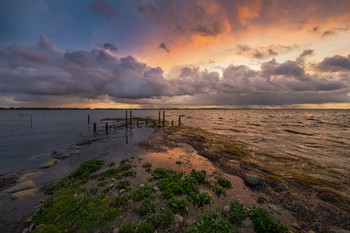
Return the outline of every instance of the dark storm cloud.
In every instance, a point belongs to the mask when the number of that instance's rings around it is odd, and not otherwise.
[[[104,43],[103,46],[103,48],[111,51],[117,51],[118,50],[116,46],[114,44],[110,43]]]
[[[298,47],[296,45],[290,46],[279,45],[271,44],[272,45],[256,47],[251,47],[248,45],[237,45],[236,47],[238,51],[238,54],[244,56],[251,58],[260,59],[264,59],[274,57],[280,55],[278,54],[282,54],[287,53]]]
[[[91,2],[92,3],[87,5],[87,8],[94,13],[101,19],[105,19],[109,20],[113,18],[117,18],[117,9],[112,5],[108,3],[103,0],[94,0]]]
[[[325,58],[322,62],[317,65],[317,69],[318,69],[322,71],[331,72],[350,71],[350,55],[347,56],[349,57],[345,57],[338,55],[334,55],[336,56]]]
[[[163,49],[168,53],[170,53],[170,51],[167,46],[163,41],[159,46],[159,48]]]
[[[218,72],[213,72],[195,67],[179,67],[168,79],[164,78],[163,70],[158,67],[151,67],[144,63],[140,62],[131,56],[122,57],[118,59],[105,49],[94,49],[90,51],[79,50],[67,51],[63,53],[38,46],[27,48],[19,46],[11,46],[0,50],[0,96],[11,96],[15,99],[32,101],[34,99],[38,102],[46,103],[48,97],[57,98],[57,102],[66,102],[72,99],[79,100],[109,98],[121,102],[163,103],[165,98],[169,103],[180,98],[187,98],[182,104],[233,104],[279,104],[302,103],[349,102],[350,84],[350,57],[336,56],[326,58],[318,64],[312,67],[325,73],[309,74],[305,68],[305,62],[297,61],[313,54],[313,50],[304,50],[297,59],[279,63],[275,59],[262,63],[259,70],[254,70],[244,65],[230,65],[223,69],[222,77]]]

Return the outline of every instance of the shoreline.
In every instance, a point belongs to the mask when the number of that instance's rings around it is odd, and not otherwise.
[[[278,210],[291,218],[289,213],[292,213],[296,218],[297,223],[284,220],[290,227],[294,228],[295,232],[306,232],[311,229],[317,232],[335,232],[337,230],[350,228],[349,217],[349,208],[347,199],[327,189],[322,189],[315,191],[312,186],[305,183],[301,186],[298,180],[287,180],[262,166],[254,162],[246,160],[251,156],[250,152],[243,149],[244,145],[238,143],[234,140],[222,135],[216,135],[202,130],[184,126],[184,127],[155,128],[154,132],[147,138],[134,142],[142,149],[137,153],[155,153],[159,155],[168,153],[177,148],[182,148],[177,145],[189,145],[199,156],[208,160],[217,171],[216,172],[222,175],[234,177],[239,180],[234,182],[232,177],[231,182],[238,185],[250,192],[263,194],[267,201],[265,208],[272,209],[267,206],[275,206]],[[258,177],[259,181],[255,186],[244,185],[248,175]],[[102,159],[106,158],[109,163],[114,157],[111,152],[105,151],[105,155],[101,155]],[[243,204],[256,204],[257,196],[251,197]],[[157,164],[157,157],[159,161],[161,156],[153,157],[149,157],[150,162]],[[196,165],[190,163],[190,159],[188,159],[189,170]],[[172,166],[168,166],[167,163],[163,163],[165,167],[177,166],[173,160]],[[239,194],[242,202],[246,193]],[[90,143],[94,146],[100,142],[92,142]],[[115,161],[117,163],[122,157],[119,156]],[[89,143],[81,147],[91,145]],[[179,166],[186,168],[184,164]],[[323,201],[320,195],[324,195]],[[310,198],[314,199],[310,204]],[[346,204],[343,206],[336,206],[341,204]],[[210,166],[206,165],[209,170]]]

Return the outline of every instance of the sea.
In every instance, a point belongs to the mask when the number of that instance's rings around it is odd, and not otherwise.
[[[181,124],[196,127],[215,133],[229,136],[244,143],[251,149],[273,154],[300,157],[326,165],[342,168],[346,171],[350,171],[350,110],[313,110],[251,109],[181,109],[177,110],[165,110],[165,119],[178,124],[179,116],[181,116]],[[25,168],[37,166],[36,161],[30,158],[46,153],[50,153],[94,137],[93,123],[96,122],[98,130],[104,130],[105,122],[100,120],[107,118],[125,118],[125,110],[0,110],[0,174],[4,174]],[[163,118],[163,110],[132,110],[132,117],[148,117],[158,119],[160,113]]]

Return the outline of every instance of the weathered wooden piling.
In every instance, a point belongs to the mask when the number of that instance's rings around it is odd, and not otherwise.
[[[156,121],[153,121],[154,125],[155,128],[156,125]]]
[[[161,123],[161,111],[159,111],[159,126]]]
[[[132,111],[130,111],[130,127],[132,124]]]
[[[93,129],[94,127],[94,132],[96,132],[96,123],[94,121],[94,126]]]
[[[105,126],[106,134],[108,134],[108,123],[106,121]]]
[[[163,128],[165,125],[165,111],[163,111]]]
[[[128,118],[127,111],[125,111],[125,121],[126,129],[128,126]]]
[[[171,125],[172,127],[173,125],[173,119]]]
[[[181,126],[181,116],[179,116],[179,126]]]
[[[33,118],[31,114],[30,128],[31,127],[32,129],[32,118]]]
[[[146,120],[145,124],[146,122],[146,127],[148,123],[148,120]]]
[[[139,127],[139,121],[137,121],[137,127]]]

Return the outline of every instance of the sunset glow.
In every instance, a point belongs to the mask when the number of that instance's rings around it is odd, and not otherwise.
[[[103,108],[185,106],[189,105],[193,107],[215,106],[238,107],[243,106],[313,108],[349,108],[350,96],[350,0],[325,1],[321,0],[297,1],[272,0],[212,1],[201,0],[179,1],[146,0],[124,1],[101,0],[67,1],[16,0],[0,2],[0,107],[22,106],[27,107],[80,107]]]

